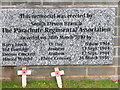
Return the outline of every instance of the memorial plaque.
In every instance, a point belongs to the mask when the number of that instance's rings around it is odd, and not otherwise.
[[[101,7],[103,8],[43,8],[21,9],[15,9],[11,8],[4,9],[0,9],[0,30],[2,45],[2,56],[1,58],[3,67],[4,66],[9,66],[30,65],[92,65],[109,64],[113,64],[113,39],[115,23],[115,8],[107,8]]]

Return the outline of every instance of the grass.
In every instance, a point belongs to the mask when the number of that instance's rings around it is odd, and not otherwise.
[[[96,81],[92,80],[65,80],[64,78],[63,83],[63,88],[118,88],[118,85],[120,85],[120,83],[117,83],[110,80],[100,80]],[[53,80],[33,80],[29,81],[26,88],[58,88],[57,85],[56,81],[52,79]],[[2,84],[2,88],[22,88],[21,83],[22,82],[12,81],[3,81]]]

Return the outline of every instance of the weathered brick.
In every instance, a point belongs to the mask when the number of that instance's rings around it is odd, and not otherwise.
[[[115,68],[113,67],[89,67],[88,70],[88,75],[94,75],[92,76],[96,75],[100,76],[99,75],[101,76],[102,75],[115,75]]]
[[[65,71],[65,75],[70,75],[68,76],[73,75],[85,75],[86,73],[86,68],[84,67],[74,67],[68,66],[70,67],[66,66],[68,67],[62,66],[64,67],[60,67],[60,70],[64,70]],[[50,73],[53,72],[54,72],[54,67],[48,66],[50,67],[46,66],[48,67],[40,67],[42,66],[35,68],[31,68],[29,67],[30,70],[32,70],[32,75],[39,75],[43,76],[47,75],[48,76],[49,75],[50,77]]]
[[[72,5],[72,0],[43,0],[43,5],[59,5],[57,6],[62,5]]]
[[[120,36],[118,39],[118,46],[120,46]]]
[[[41,0],[1,0],[1,2],[41,2]]]
[[[120,25],[119,22],[120,18],[118,17],[116,17],[115,20],[115,26],[119,26]]]
[[[41,5],[41,2],[11,2],[11,5]]]
[[[32,71],[32,76],[31,74],[28,78],[28,80],[35,79],[51,79],[51,75],[50,77],[51,72],[54,72],[54,67],[56,66],[29,66],[26,68]],[[65,76],[64,74],[63,78],[68,78],[74,76],[78,76],[80,78],[79,76],[85,76],[86,74],[86,67],[76,66],[59,66],[60,70],[64,70],[65,72]],[[21,67],[15,67],[14,72],[17,72],[17,70],[21,70]],[[14,77],[17,79],[15,80],[21,80],[21,76]]]
[[[11,2],[11,5],[28,5],[30,3],[26,2]]]
[[[39,68],[30,68],[28,69],[32,70],[32,75],[37,75],[44,76],[48,75],[46,76],[50,76],[50,74],[53,70],[54,72],[54,69],[50,67],[46,68],[42,67],[44,68],[41,67]]]
[[[86,75],[86,67],[63,67],[61,69],[63,68],[64,72],[65,70],[65,75]]]
[[[114,37],[114,46],[120,46],[120,37]]]
[[[118,37],[114,37],[114,46],[118,46]]]
[[[120,36],[120,26],[118,29],[118,36]]]
[[[118,75],[120,75],[120,67],[118,67]]]
[[[118,48],[118,56],[120,56],[120,48]]]
[[[115,28],[114,32],[114,36],[118,36],[118,28]]]
[[[117,26],[120,26],[120,17],[118,17],[118,24],[115,26],[119,25]]]
[[[72,0],[75,2],[119,2],[119,0]]]
[[[12,3],[8,2],[1,2],[1,5],[10,5]]]
[[[73,2],[73,0],[43,0],[43,2]]]
[[[32,70],[32,75],[28,76],[29,79],[35,79],[33,78],[40,79],[49,79],[51,78],[50,73],[54,71],[54,66],[29,66],[31,67],[27,67],[31,70]],[[76,66],[60,66],[60,70],[64,70],[65,72],[65,77],[76,76],[85,76],[86,74],[86,67]],[[88,70],[88,75],[99,75],[97,76],[102,75],[113,75],[115,70],[114,69],[113,67],[89,67]],[[20,70],[22,69],[18,67],[12,68],[14,67],[4,67],[3,70],[3,76],[7,78],[8,77],[12,79],[10,80],[19,80],[17,79],[21,80],[21,76],[18,76],[17,74],[17,70],[20,69]]]
[[[118,65],[120,68],[120,57],[118,57]]]
[[[116,48],[114,48],[113,53],[114,56],[116,56]]]
[[[5,78],[10,78],[12,80],[17,80],[15,79],[19,76],[17,76],[17,73],[14,68],[15,67],[3,67],[2,70],[2,77]]]
[[[120,16],[120,0],[118,3],[118,10]]]
[[[59,5],[57,6],[62,5],[72,5],[72,2],[43,2],[43,5]]]
[[[75,0],[74,5],[117,5],[119,3],[115,2],[103,2],[105,1],[101,2],[95,2],[97,1],[93,2],[88,1],[90,2],[82,2],[76,1]]]
[[[113,57],[113,65],[120,65],[120,57]]]
[[[118,8],[118,1],[116,5],[117,5],[117,7],[115,7],[115,11],[117,12],[115,14],[117,17],[119,12],[118,11],[119,9]]]

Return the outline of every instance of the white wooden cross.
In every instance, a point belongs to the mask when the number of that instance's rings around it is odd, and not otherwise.
[[[17,74],[20,75],[22,75],[22,87],[25,88],[27,83],[26,80],[27,76],[25,75],[31,75],[31,70],[26,70],[26,69],[25,65],[23,68],[22,66],[22,70],[18,70]]]
[[[52,72],[51,75],[53,77],[57,76],[56,77],[57,83],[59,88],[62,88],[62,82],[61,75],[64,75],[64,71],[62,69],[60,72],[58,67],[53,68],[55,69],[55,72]]]

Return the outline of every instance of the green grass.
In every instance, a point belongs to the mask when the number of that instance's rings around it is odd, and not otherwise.
[[[118,88],[118,85],[120,85],[120,83],[117,83],[110,80],[96,80],[98,81],[90,80],[65,80],[64,78],[63,83],[63,88]],[[33,80],[29,81],[26,88],[58,88],[57,85],[56,81],[53,79],[51,80]],[[22,82],[10,81],[3,81],[2,84],[2,88],[22,88],[21,83]]]

